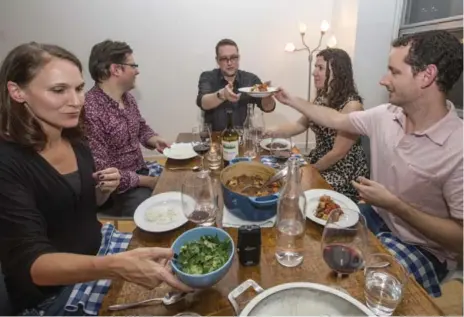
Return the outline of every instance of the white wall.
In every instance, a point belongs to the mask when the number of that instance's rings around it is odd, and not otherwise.
[[[395,36],[396,6],[401,0],[290,0],[237,0],[230,2],[211,0],[131,0],[94,0],[70,1],[50,0],[34,1],[26,0],[0,1],[0,60],[17,44],[29,41],[47,42],[62,45],[76,54],[86,67],[91,46],[107,38],[126,41],[132,46],[141,71],[135,91],[142,113],[152,127],[172,141],[179,132],[189,132],[200,116],[195,102],[199,73],[215,67],[214,46],[220,38],[229,37],[238,43],[242,57],[241,68],[256,73],[263,80],[272,80],[274,85],[281,85],[300,97],[307,97],[308,77],[307,53],[303,52],[287,53],[283,49],[287,42],[294,42],[298,47],[300,43],[297,23],[302,22],[308,25],[306,39],[311,48],[317,44],[321,20],[328,20],[332,27],[322,43],[332,34],[336,35],[339,47],[345,49],[352,56],[356,81],[360,92],[366,98],[366,107],[374,106],[386,101],[384,89],[378,85],[378,81],[385,70],[391,38]],[[274,113],[265,115],[266,124],[270,126],[280,123],[297,120],[299,113],[279,104]],[[85,75],[88,89],[93,84],[86,70]],[[298,143],[304,141],[304,134],[295,139]]]
[[[388,65],[388,58],[392,40],[397,37],[398,33],[402,4],[403,0],[359,0],[358,13],[358,21],[356,31],[356,38],[353,65],[355,81],[360,92],[365,99],[364,102],[365,109],[377,106],[388,101],[388,95],[386,89],[378,84],[381,78],[386,72]]]
[[[387,70],[390,45],[392,41],[398,34],[400,20],[402,7],[404,0],[334,0],[332,22],[333,20],[333,31],[338,40],[338,47],[342,48],[348,52],[352,58],[355,81],[358,89],[364,100],[364,105],[365,109],[377,106],[388,101],[388,95],[384,87],[379,85],[380,80]]]

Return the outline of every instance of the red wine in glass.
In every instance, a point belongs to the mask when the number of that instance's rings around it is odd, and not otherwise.
[[[197,143],[199,144],[195,144],[193,148],[196,153],[201,156],[204,156],[210,149],[210,144],[208,143]]]
[[[329,244],[324,247],[323,252],[323,259],[331,269],[341,274],[350,274],[362,269],[364,265],[364,261],[363,256],[361,252],[355,248],[346,245],[340,244]]]

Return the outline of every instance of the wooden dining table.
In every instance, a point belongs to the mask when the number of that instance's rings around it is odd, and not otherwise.
[[[151,290],[123,280],[114,280],[100,310],[100,315],[136,315],[169,316],[186,311],[195,312],[203,316],[227,316],[236,315],[228,299],[228,294],[247,279],[252,279],[265,289],[273,287],[280,284],[292,282],[308,282],[326,285],[333,285],[337,282],[333,272],[323,260],[321,252],[321,239],[323,227],[307,219],[304,240],[304,259],[301,265],[293,268],[284,267],[276,261],[274,253],[276,238],[274,228],[262,228],[262,241],[261,256],[259,264],[255,266],[242,266],[235,255],[230,269],[223,279],[211,288],[200,290],[188,295],[184,300],[169,306],[157,303],[121,311],[111,311],[107,309],[111,305],[129,303],[163,296],[172,289],[165,284]],[[440,316],[444,314],[421,286],[410,276],[405,288],[403,298],[396,310],[394,315],[416,315]],[[199,165],[199,159],[195,158],[187,161],[178,161],[169,159],[154,191],[154,195],[170,191],[180,191],[184,179],[195,172],[184,170],[169,170],[174,167],[191,167]],[[188,223],[183,226],[170,232],[160,233],[144,232],[138,228],[134,230],[133,236],[128,249],[143,247],[170,247],[175,239],[183,232],[194,227],[193,223]],[[364,276],[361,270],[342,279],[339,284],[344,289],[354,298],[364,303]],[[331,189],[330,185],[323,179],[317,170],[309,165],[302,167],[303,172],[302,183],[303,190],[316,189]],[[369,234],[368,249],[369,253],[388,253],[373,234]],[[253,291],[247,291],[237,299],[241,309],[256,295]],[[180,133],[176,142],[190,142],[192,137],[190,133]],[[237,228],[223,228],[231,235],[235,243],[237,243]],[[215,225],[222,228],[222,212],[218,212]],[[218,187],[218,172],[211,172]]]

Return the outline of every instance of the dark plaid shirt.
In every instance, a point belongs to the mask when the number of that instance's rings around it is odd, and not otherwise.
[[[234,126],[243,125],[247,114],[247,104],[251,103],[255,104],[262,110],[261,99],[251,97],[245,94],[242,94],[239,101],[235,103],[227,101],[222,102],[217,108],[210,110],[204,110],[204,118],[206,123],[211,123],[213,131],[221,131],[225,129],[227,125],[227,117],[226,113],[227,109],[233,109],[233,114]],[[225,87],[228,82],[227,82],[219,68],[214,70],[204,72],[200,75],[198,87],[197,105],[201,108],[201,99],[206,94],[214,93]],[[252,86],[256,84],[262,84],[261,80],[254,74],[246,71],[238,70],[234,83],[233,92],[238,93],[239,88]]]

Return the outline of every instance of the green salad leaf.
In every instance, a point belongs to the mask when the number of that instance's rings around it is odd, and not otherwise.
[[[194,275],[202,275],[216,270],[224,265],[227,261],[229,259],[231,247],[231,241],[228,239],[221,242],[218,236],[206,235],[201,237],[199,241],[190,241],[181,247],[181,249],[177,259],[178,266],[180,270],[186,273]]]

